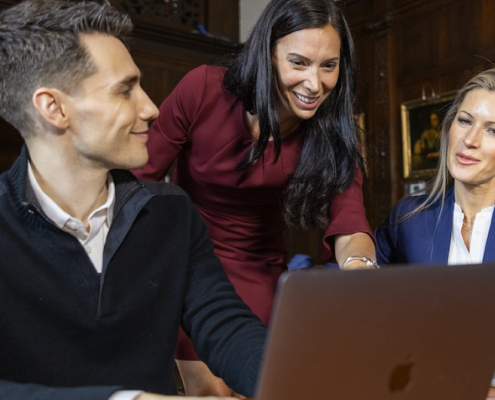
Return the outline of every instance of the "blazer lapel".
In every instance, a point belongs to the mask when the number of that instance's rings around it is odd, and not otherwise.
[[[438,201],[435,210],[435,221],[439,221],[435,231],[433,243],[434,243],[431,255],[431,263],[446,263],[448,259],[450,247],[453,222],[454,200],[454,195],[453,186],[447,191],[443,209],[441,211],[441,205]],[[440,209],[442,214],[439,219]]]
[[[493,214],[486,244],[485,249],[483,260],[484,262],[489,261],[495,261],[495,246],[493,246],[493,245],[495,238],[495,225],[493,219]],[[495,211],[494,214],[495,216]]]

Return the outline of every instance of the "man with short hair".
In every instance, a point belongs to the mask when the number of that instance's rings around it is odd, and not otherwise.
[[[0,16],[0,115],[19,130],[25,141],[22,153],[11,169],[0,176],[0,398],[12,400],[47,399],[158,399],[176,393],[173,377],[173,355],[180,322],[191,337],[201,358],[238,393],[253,395],[265,338],[265,328],[236,294],[213,251],[207,229],[198,212],[180,188],[163,183],[138,181],[129,171],[146,164],[148,122],[158,116],[158,110],[140,86],[140,74],[124,43],[132,28],[129,18],[107,4],[94,1],[78,2],[63,0],[27,0],[2,12]]]

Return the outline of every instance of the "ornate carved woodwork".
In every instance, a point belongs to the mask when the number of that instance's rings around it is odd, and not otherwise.
[[[126,12],[134,19],[142,18],[153,22],[160,25],[165,25],[179,29],[184,29],[188,31],[197,30],[199,25],[204,26],[204,22],[205,18],[204,14],[205,4],[205,0],[121,0],[121,8]]]

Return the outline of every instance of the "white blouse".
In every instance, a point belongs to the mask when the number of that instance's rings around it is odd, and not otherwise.
[[[453,225],[448,261],[448,264],[473,264],[482,262],[492,218],[492,216],[495,206],[487,207],[476,214],[471,234],[470,250],[468,250],[462,237],[461,230],[464,217],[464,213],[459,205],[456,202],[454,206]]]

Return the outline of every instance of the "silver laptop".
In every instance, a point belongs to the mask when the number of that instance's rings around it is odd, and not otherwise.
[[[406,266],[376,270],[344,271],[324,269],[302,270],[285,273],[280,280],[269,331],[268,341],[256,394],[256,400],[458,400],[482,400],[486,398],[495,367],[495,264],[462,266]]]

